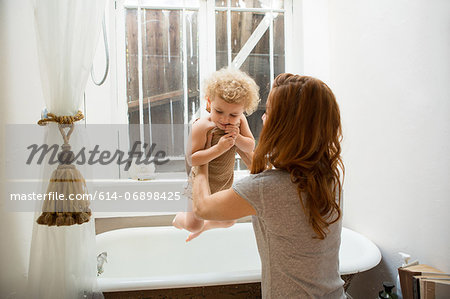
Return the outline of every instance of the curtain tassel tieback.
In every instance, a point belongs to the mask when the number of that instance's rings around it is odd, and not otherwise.
[[[83,113],[79,110],[76,115],[72,116],[57,116],[53,113],[49,113],[43,118],[38,121],[38,124],[42,126],[45,125],[50,122],[55,122],[61,125],[69,125],[75,123],[75,122],[83,119],[84,117]]]
[[[45,117],[38,121],[38,124],[42,126],[52,122],[58,123],[58,127],[65,144],[61,146],[62,150],[58,155],[59,166],[53,172],[47,190],[47,196],[44,198],[41,215],[37,218],[37,224],[52,226],[69,226],[77,224],[81,224],[89,221],[92,214],[89,205],[89,197],[83,195],[87,195],[87,188],[85,180],[79,170],[72,164],[75,160],[75,156],[69,143],[70,137],[74,130],[74,123],[84,118],[83,112],[79,111],[75,116],[60,116],[50,113]],[[69,128],[66,134],[65,128]]]

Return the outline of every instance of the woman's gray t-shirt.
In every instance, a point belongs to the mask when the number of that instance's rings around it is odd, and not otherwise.
[[[262,292],[263,298],[345,298],[343,287],[343,282],[339,274],[339,250],[342,225],[342,219],[329,226],[326,238],[322,240],[315,238],[316,234],[309,223],[301,205],[296,185],[292,183],[288,172],[280,170],[267,170],[261,173],[252,175],[235,182],[232,188],[252,205],[256,211],[256,216],[251,217],[262,264]]]

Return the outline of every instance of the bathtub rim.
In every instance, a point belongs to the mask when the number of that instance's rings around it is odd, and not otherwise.
[[[157,279],[153,278],[149,279],[140,277],[128,277],[126,281],[122,278],[97,278],[99,287],[102,292],[133,291],[161,289],[186,288],[223,285],[238,284],[261,282],[261,270],[251,270],[253,271],[215,272],[188,275],[179,275],[161,276]]]
[[[124,278],[120,277],[115,277],[111,278],[105,277],[97,277],[99,287],[102,292],[110,292],[140,290],[160,289],[175,288],[198,287],[204,286],[221,285],[261,282],[261,269],[257,270],[198,273],[187,276],[186,274],[155,277],[128,277]],[[366,271],[378,265],[381,260],[381,253],[377,246],[370,240],[361,234],[350,229],[343,227],[341,235],[343,240],[343,234],[350,235],[364,241],[368,250],[373,256],[369,259],[365,259],[362,263],[360,259],[359,262],[358,270],[350,270],[343,268],[339,275],[351,275]],[[118,231],[133,230],[163,229],[166,230],[175,228],[169,226],[162,226],[158,227],[143,227],[123,228],[98,234],[96,238],[103,238]],[[249,226],[253,229],[251,223],[238,223],[234,225],[240,226],[242,225]]]

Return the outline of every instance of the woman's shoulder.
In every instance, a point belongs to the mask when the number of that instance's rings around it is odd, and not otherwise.
[[[271,168],[273,169],[268,169],[262,172],[264,174],[267,176],[288,176],[290,175],[288,171],[284,170],[285,169]]]
[[[258,180],[266,180],[282,178],[282,179],[286,177],[286,178],[290,177],[290,173],[285,170],[279,169],[268,169],[259,173],[250,175],[253,179]]]

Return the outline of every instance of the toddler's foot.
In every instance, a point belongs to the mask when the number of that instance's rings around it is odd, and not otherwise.
[[[187,242],[188,242],[197,237],[204,231],[202,229],[201,231],[194,233],[190,233],[187,238],[186,241]]]
[[[186,240],[186,242],[188,242],[199,236],[201,233],[207,230],[215,228],[224,228],[231,227],[237,221],[231,220],[233,221],[212,221],[206,220],[208,221],[205,221],[203,226],[202,229],[196,232],[189,234],[189,235]]]

